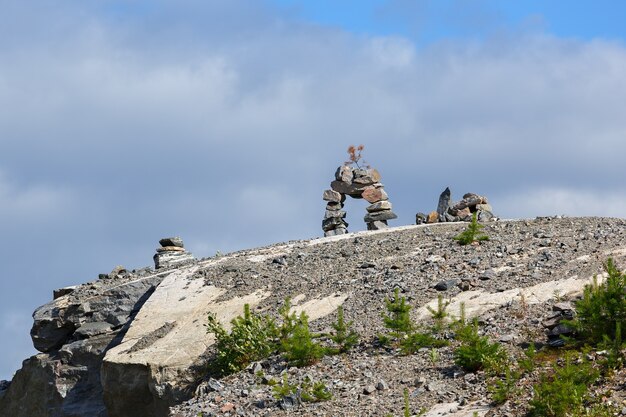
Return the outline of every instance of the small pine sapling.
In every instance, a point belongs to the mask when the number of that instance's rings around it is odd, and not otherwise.
[[[454,237],[454,240],[458,241],[460,245],[467,245],[476,242],[486,241],[489,240],[489,237],[485,235],[481,235],[480,232],[484,227],[484,225],[478,223],[477,218],[477,214],[478,213],[474,212],[470,223],[467,227],[465,231]]]
[[[478,332],[478,323],[475,318],[472,323],[459,328],[456,337],[462,342],[460,346],[455,349],[454,353],[455,363],[468,372],[474,372],[482,369],[490,371],[501,371],[507,362],[506,354],[499,343],[490,343],[488,336],[480,336]]]
[[[244,316],[239,316],[231,321],[232,328],[229,334],[213,313],[208,315],[207,333],[213,333],[216,338],[217,355],[211,366],[212,370],[221,376],[236,372],[244,368],[252,362],[266,358],[276,349],[275,340],[277,331],[274,321],[267,316],[261,316],[251,313],[249,304],[244,304]]]
[[[385,325],[390,331],[391,336],[398,338],[410,333],[414,328],[410,318],[410,314],[411,306],[406,303],[406,297],[399,297],[399,289],[395,288],[394,297],[393,301],[388,298],[385,299],[387,313],[383,313],[383,320]]]
[[[331,350],[335,353],[344,353],[348,351],[358,343],[359,335],[352,329],[353,321],[346,323],[344,319],[344,313],[343,306],[339,306],[337,312],[337,321],[331,325],[335,331],[330,337],[333,342],[338,345],[338,348]]]
[[[443,302],[443,296],[439,293],[437,301],[437,308],[436,310],[429,306],[427,306],[428,311],[430,312],[432,317],[435,322],[435,326],[434,330],[438,332],[442,330],[444,327],[445,320],[450,314],[446,311],[448,306],[451,303],[448,301]]]
[[[410,417],[411,415],[410,411],[409,396],[409,392],[407,388],[405,388],[403,392],[404,408],[404,417]]]
[[[311,365],[324,356],[325,350],[320,344],[314,341],[310,332],[308,322],[308,317],[305,312],[301,312],[300,315],[295,323],[291,332],[281,343],[281,347],[288,362],[298,367]]]

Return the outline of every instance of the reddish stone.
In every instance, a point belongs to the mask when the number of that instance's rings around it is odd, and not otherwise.
[[[383,200],[387,200],[389,195],[385,192],[383,188],[369,188],[363,191],[362,196],[365,200],[372,204]]]

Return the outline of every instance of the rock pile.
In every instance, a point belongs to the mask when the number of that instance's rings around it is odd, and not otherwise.
[[[560,347],[564,345],[566,341],[560,336],[571,336],[573,329],[562,322],[564,320],[571,320],[574,318],[575,314],[574,308],[570,302],[560,302],[552,305],[552,313],[542,321],[542,325],[547,331],[548,345],[552,347]]]
[[[158,269],[166,267],[172,267],[191,261],[195,259],[192,254],[186,251],[182,239],[179,237],[171,237],[167,238],[164,238],[159,241],[161,247],[156,250],[157,253],[153,257],[155,264],[155,269]]]
[[[473,213],[477,213],[477,217],[478,221],[489,221],[495,218],[493,210],[486,197],[471,193],[466,193],[461,200],[453,204],[451,202],[451,190],[447,187],[440,195],[438,203],[437,210],[433,211],[428,214],[420,213],[416,213],[416,224],[446,222],[471,221]]]
[[[347,196],[364,199],[371,204],[366,208],[367,213],[364,217],[368,230],[378,230],[388,227],[387,221],[398,217],[392,210],[392,205],[388,200],[388,196],[380,182],[380,173],[375,169],[366,169],[344,165],[338,168],[335,174],[335,180],[331,182],[331,189],[325,190],[323,194],[323,200],[327,202],[326,211],[321,225],[326,237],[348,233],[348,224],[345,220],[346,213],[343,209],[343,204]]]

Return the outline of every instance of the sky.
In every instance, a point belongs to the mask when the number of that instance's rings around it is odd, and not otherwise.
[[[379,170],[398,218],[391,226],[414,224],[415,213],[435,210],[439,193],[449,185],[456,200],[468,191],[486,195],[501,218],[518,218],[554,215],[623,217],[626,210],[626,99],[626,2],[619,1],[357,0],[123,0],[0,0],[0,332],[0,379],[10,379],[25,358],[35,353],[29,337],[33,309],[51,300],[55,288],[87,282],[121,264],[130,269],[150,266],[159,238],[178,235],[198,258],[278,242],[321,237],[322,191],[328,187],[350,144],[364,144],[364,160]],[[364,230],[365,202],[350,199],[346,204],[351,231]]]

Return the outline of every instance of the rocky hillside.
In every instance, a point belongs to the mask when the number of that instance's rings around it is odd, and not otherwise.
[[[405,356],[392,347],[380,346],[377,335],[386,332],[381,316],[385,311],[385,300],[397,289],[413,308],[412,320],[421,326],[433,325],[428,305],[436,307],[438,294],[450,303],[446,310],[456,316],[463,302],[467,315],[480,318],[480,332],[503,346],[511,357],[519,356],[527,344],[547,345],[549,331],[558,336],[558,322],[553,322],[595,274],[602,274],[605,260],[611,256],[620,267],[626,265],[626,220],[601,218],[540,218],[533,220],[487,222],[484,232],[491,238],[479,245],[461,246],[453,239],[468,223],[442,223],[385,229],[282,244],[195,261],[187,259],[179,267],[126,271],[120,268],[96,281],[57,293],[57,299],[35,310],[32,336],[35,347],[42,353],[26,360],[10,384],[0,389],[0,416],[85,416],[114,417],[226,415],[330,415],[367,416],[403,415],[406,391],[411,415],[490,416],[523,416],[535,373],[526,376],[515,399],[494,407],[487,389],[488,376],[482,371],[468,373],[453,363],[453,352],[457,343],[450,332],[443,331],[437,337],[450,340],[450,345]],[[273,315],[289,296],[296,312],[307,311],[313,332],[328,332],[340,304],[360,337],[360,344],[344,355],[327,356],[310,367],[289,367],[280,356],[273,356],[229,377],[207,380],[206,364],[214,354],[214,337],[204,329],[208,312],[227,325],[249,303],[254,311]],[[282,381],[284,375],[290,383],[300,384],[307,379],[323,383],[334,397],[328,401],[301,404],[296,396],[275,400],[269,381]],[[608,401],[622,402],[620,389],[612,391],[612,384],[620,384],[620,373],[597,388]]]

